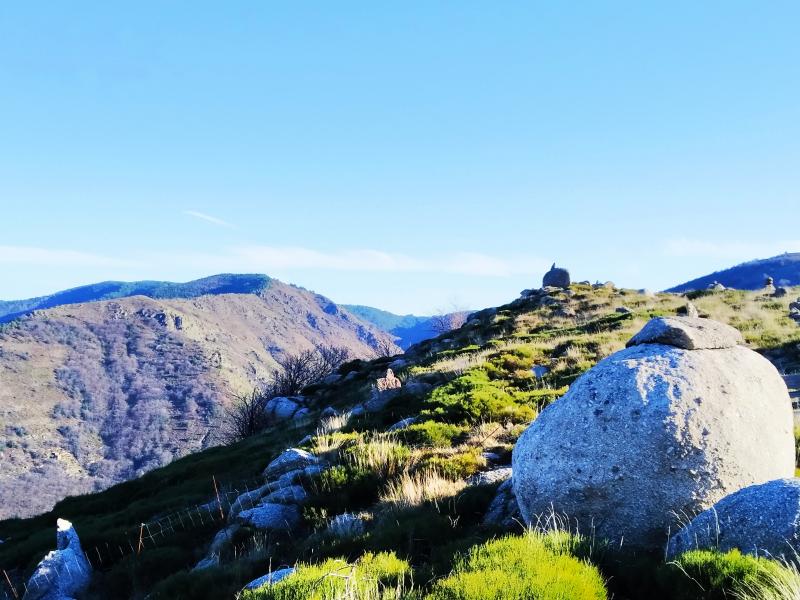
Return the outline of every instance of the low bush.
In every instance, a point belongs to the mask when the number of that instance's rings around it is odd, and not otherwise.
[[[329,559],[319,564],[300,564],[295,572],[278,582],[242,594],[242,600],[338,600],[342,599],[363,600],[399,600],[404,597],[405,591],[410,585],[411,568],[407,562],[396,557],[395,553],[385,553],[375,554],[367,553],[352,564],[340,559]]]
[[[468,427],[428,420],[428,421],[413,424],[401,431],[399,435],[405,442],[413,446],[442,447],[449,447],[454,445],[468,431]]]
[[[426,403],[425,415],[445,422],[474,424],[482,421],[511,422],[518,423],[531,421],[536,415],[535,409],[516,398],[514,389],[507,386],[503,380],[491,380],[484,369],[474,369],[434,390]]]
[[[521,536],[508,536],[476,547],[457,561],[451,574],[434,585],[426,600],[526,600],[533,597],[539,600],[564,600],[573,598],[603,600],[607,598],[605,583],[597,568],[573,555],[573,549],[581,545],[581,539],[564,532],[543,533],[529,531]]]

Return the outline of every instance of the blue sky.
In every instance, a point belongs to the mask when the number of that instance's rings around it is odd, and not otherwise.
[[[173,2],[102,2],[3,3],[0,14],[0,299],[26,297],[104,279],[189,279],[218,272],[262,272],[311,288],[340,302],[365,303],[400,312],[429,312],[455,305],[475,308],[510,301],[523,288],[536,286],[552,261],[568,266],[576,279],[613,280],[619,285],[660,289],[729,264],[800,249],[800,44],[796,36],[799,2],[401,2]]]

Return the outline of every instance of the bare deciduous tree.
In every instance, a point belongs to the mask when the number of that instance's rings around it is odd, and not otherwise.
[[[436,335],[440,335],[452,331],[461,327],[465,323],[470,312],[463,310],[457,310],[452,312],[441,312],[431,318],[430,327]]]
[[[249,394],[236,395],[230,406],[226,410],[225,417],[226,423],[223,432],[223,438],[228,443],[233,443],[251,436],[263,430],[268,422],[265,407],[267,397],[262,390],[255,389]]]

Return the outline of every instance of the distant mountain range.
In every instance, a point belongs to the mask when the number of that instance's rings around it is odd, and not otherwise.
[[[709,274],[675,286],[665,291],[677,293],[704,289],[714,282],[718,282],[727,287],[738,289],[751,290],[759,289],[763,287],[767,276],[773,277],[776,286],[795,286],[800,285],[800,253],[786,253],[772,258],[755,260],[743,263],[730,268]]]
[[[108,282],[69,290],[44,297],[0,304],[0,312],[6,322],[0,326],[0,495],[0,518],[40,513],[65,496],[92,491],[131,478],[214,443],[221,416],[234,394],[247,392],[268,378],[277,367],[276,357],[321,345],[347,347],[353,357],[370,358],[392,346],[392,336],[321,295],[260,275],[219,275],[183,284],[159,282]]]
[[[387,332],[397,337],[396,342],[404,350],[412,345],[436,335],[432,327],[433,317],[427,316],[403,315],[397,315],[390,312],[367,306],[357,305],[341,305],[353,314]]]
[[[178,283],[159,281],[146,281],[130,282],[108,281],[69,289],[45,296],[21,300],[5,301],[0,300],[0,323],[9,321],[34,310],[45,309],[65,305],[130,297],[140,295],[155,299],[183,299],[197,297],[208,294],[255,294],[267,288],[272,280],[268,276],[260,274],[220,274],[184,283]]]

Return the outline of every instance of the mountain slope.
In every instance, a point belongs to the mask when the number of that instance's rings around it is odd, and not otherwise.
[[[730,268],[709,274],[675,286],[667,290],[668,292],[679,293],[695,290],[705,289],[714,282],[718,282],[729,288],[748,290],[756,290],[764,287],[765,278],[769,276],[774,279],[775,285],[784,286],[795,286],[800,285],[800,253],[787,253],[770,258],[750,261]]]
[[[0,522],[0,566],[21,582],[53,543],[53,525],[57,516],[72,520],[97,571],[94,586],[96,597],[231,598],[251,579],[300,560],[318,563],[331,556],[354,559],[368,552],[395,551],[414,566],[414,588],[423,594],[458,562],[459,553],[505,531],[483,521],[499,483],[468,483],[473,475],[507,464],[515,439],[548,403],[556,402],[576,377],[619,348],[653,316],[674,314],[686,301],[671,294],[645,295],[629,290],[573,285],[571,289],[521,298],[499,308],[477,312],[461,329],[411,347],[403,356],[350,363],[339,369],[339,380],[318,384],[310,394],[313,422],[296,427],[272,429],[234,445],[205,450],[103,492],[60,502],[53,512],[31,519]],[[287,534],[260,531],[246,526],[234,532],[219,555],[221,566],[202,571],[193,569],[230,516],[231,502],[264,484],[263,470],[283,449],[296,444],[323,460],[327,470],[299,481],[308,494],[300,523]],[[758,293],[731,290],[702,296],[695,301],[701,313],[740,328],[748,345],[793,371],[800,371],[800,328],[787,317],[789,297],[768,302]],[[662,562],[652,572],[641,562],[618,565],[616,556],[601,557],[600,566],[615,598],[659,600],[676,597]],[[391,364],[404,386],[376,411],[358,411],[370,398],[371,386]],[[342,513],[363,515],[364,531],[356,536],[337,536],[329,525]],[[144,522],[152,533],[140,554],[133,549]],[[333,407],[348,416],[321,420],[322,410]],[[447,474],[446,481],[434,480],[424,487],[426,471]],[[409,417],[417,421],[401,429],[392,426]],[[219,484],[222,512],[216,498],[214,482]],[[675,568],[673,577],[687,577]],[[685,598],[708,598],[698,593]]]
[[[156,299],[139,296],[61,306],[34,312],[0,327],[0,458],[0,517],[41,513],[66,495],[89,492],[138,475],[188,453],[213,445],[221,413],[234,394],[246,392],[263,381],[278,367],[274,357],[324,344],[346,347],[356,357],[374,356],[373,348],[390,342],[388,335],[354,317],[324,297],[280,282],[261,278],[250,281],[249,289],[263,288],[257,293],[195,295],[202,290],[230,290],[231,280],[177,290],[196,296],[186,299]],[[150,291],[174,296],[175,290],[159,285]]]
[[[74,288],[35,298],[9,301],[0,301],[0,323],[9,321],[31,311],[71,304],[122,298],[140,295],[156,299],[165,299],[194,298],[202,295],[231,293],[238,294],[257,293],[267,288],[272,280],[264,274],[220,274],[184,283],[178,283],[159,281],[147,281],[129,282],[109,281]]]
[[[435,335],[432,325],[432,317],[426,316],[404,315],[397,315],[387,311],[363,305],[341,305],[346,309],[360,318],[397,337],[396,343],[403,349]]]

